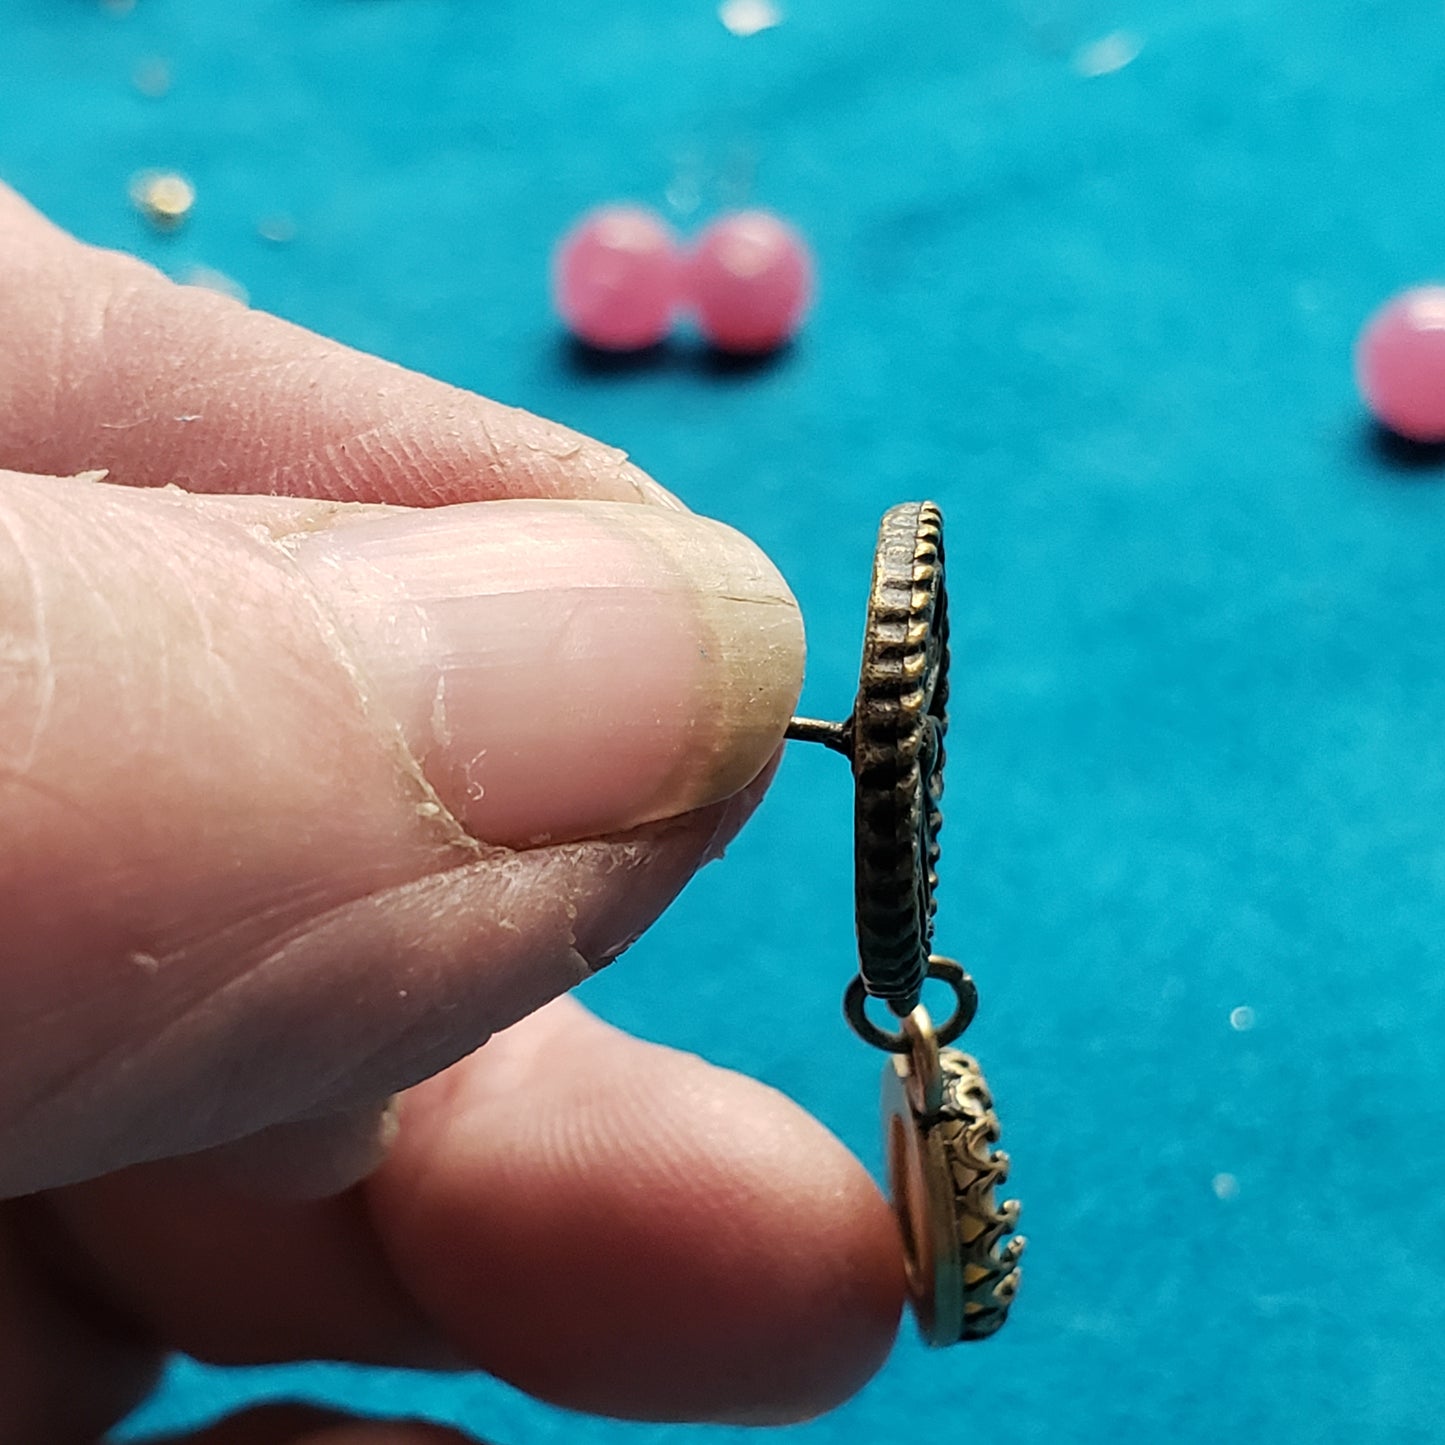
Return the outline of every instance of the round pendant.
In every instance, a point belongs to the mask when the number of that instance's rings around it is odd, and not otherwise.
[[[861,975],[869,994],[887,1002],[897,1016],[905,1018],[918,1003],[929,966],[939,851],[947,700],[948,632],[941,513],[932,502],[897,505],[886,513],[879,529],[869,600],[859,687],[851,719],[851,758],[855,781],[855,901]]]
[[[1016,1226],[1020,1207],[1015,1199],[996,1205],[994,1191],[1008,1179],[1008,1155],[992,1147],[1001,1135],[987,1084],[975,1059],[955,1049],[939,1049],[926,1010],[918,1008],[902,1024],[910,1046],[907,1054],[895,1054],[883,1072],[883,1116],[892,1202],[903,1239],[910,1298],[924,1340],[935,1347],[985,1338],[1002,1327],[1020,1283],[1019,1260],[1026,1243],[1021,1236],[1001,1242]]]

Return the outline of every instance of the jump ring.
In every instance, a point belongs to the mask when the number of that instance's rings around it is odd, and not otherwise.
[[[973,1020],[978,1006],[977,989],[971,977],[956,961],[936,955],[930,957],[926,977],[942,981],[952,989],[956,1003],[951,1014],[934,1032],[938,1046],[948,1045],[960,1036]],[[878,1027],[867,1015],[866,1005],[869,995],[862,975],[855,975],[845,992],[844,1011],[850,1026],[864,1042],[889,1053],[907,1053],[912,1046],[904,1030],[889,1031]]]

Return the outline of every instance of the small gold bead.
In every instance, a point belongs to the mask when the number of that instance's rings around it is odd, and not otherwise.
[[[158,230],[174,230],[184,222],[194,205],[195,189],[191,182],[178,173],[149,171],[138,174],[131,182],[130,195],[133,203],[143,216]]]

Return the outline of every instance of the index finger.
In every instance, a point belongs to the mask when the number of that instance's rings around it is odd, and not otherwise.
[[[506,497],[558,497],[679,504],[616,449],[526,413],[403,369],[201,288],[177,285],[134,258],[84,245],[53,225],[11,191],[0,185],[0,428],[0,467],[53,476],[106,468],[111,480],[144,487],[175,483],[195,492],[239,492],[424,506]]]

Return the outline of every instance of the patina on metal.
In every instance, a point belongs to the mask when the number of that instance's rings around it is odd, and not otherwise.
[[[956,961],[938,956],[930,956],[926,978],[944,982],[954,993],[954,1006],[944,1023],[933,1029],[939,1045],[949,1044],[968,1027],[977,1011],[978,995],[974,981]],[[868,994],[865,982],[860,972],[850,983],[844,994],[844,1011],[849,1024],[863,1041],[887,1052],[906,1053],[912,1049],[906,1029],[888,1030],[879,1027],[868,1015],[866,1007]]]
[[[896,1055],[884,1075],[883,1110],[890,1190],[903,1238],[910,1294],[921,1335],[933,1347],[986,1338],[1003,1325],[1020,1283],[1019,1261],[1026,1243],[1021,1236],[1002,1242],[1016,1227],[1020,1205],[1015,1199],[996,1205],[994,1191],[1007,1181],[1009,1156],[993,1147],[1001,1133],[986,1081],[974,1058],[958,1050],[938,1047],[926,1010],[919,1008],[903,1024],[910,1051]]]
[[[869,995],[884,1000],[898,1017],[906,1017],[918,1003],[929,966],[939,851],[947,699],[948,637],[941,513],[935,503],[898,504],[886,513],[879,528],[867,611],[858,691],[850,718],[840,724],[794,719],[788,737],[819,742],[849,756],[855,780],[855,902],[861,977]]]
[[[927,501],[895,506],[882,519],[874,559],[857,696],[850,717],[841,724],[794,718],[787,737],[822,744],[850,758],[855,784],[855,897],[860,970],[845,992],[845,1015],[862,1040],[893,1055],[884,1073],[884,1122],[892,1199],[905,1247],[912,1305],[925,1341],[938,1346],[988,1337],[1003,1324],[1019,1284],[1023,1237],[1002,1241],[1017,1225],[1018,1201],[995,1204],[994,1189],[1007,1178],[1008,1156],[993,1148],[1000,1131],[986,1082],[974,1058],[947,1046],[967,1028],[977,1010],[977,987],[959,963],[932,954],[948,695],[948,628],[941,512]],[[954,993],[954,1009],[937,1030],[919,999],[928,979],[942,980]],[[869,997],[883,1001],[902,1022],[897,1030],[882,1029],[866,1013]]]

